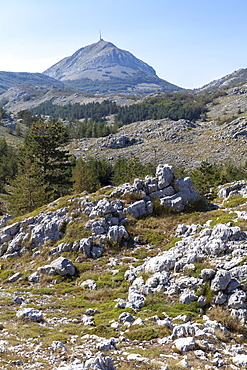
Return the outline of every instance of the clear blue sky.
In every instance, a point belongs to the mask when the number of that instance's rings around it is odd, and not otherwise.
[[[15,71],[42,72],[56,62],[72,54],[79,48],[98,41],[100,28],[102,32],[102,38],[113,43],[118,47],[129,51],[139,58],[151,65],[155,69],[158,76],[170,82],[185,88],[193,88],[201,86],[215,79],[219,78],[240,68],[247,68],[247,49],[246,45],[247,31],[247,0],[89,0],[0,0],[0,71]]]

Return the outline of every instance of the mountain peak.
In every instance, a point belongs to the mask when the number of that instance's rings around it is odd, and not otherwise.
[[[142,84],[142,93],[148,93],[156,91],[176,91],[180,89],[176,86],[168,83],[157,76],[155,70],[149,65],[136,57],[128,51],[120,49],[112,43],[104,40],[100,37],[99,41],[81,48],[72,55],[63,59],[45,71],[44,74],[64,82],[68,86],[83,90],[89,92],[134,92],[137,85]],[[145,86],[143,90],[143,83]]]
[[[118,48],[112,43],[101,39],[97,42],[81,48],[75,52],[72,56],[67,57],[45,71],[44,74],[60,80],[72,80],[80,78],[90,78],[94,80],[98,79],[102,80],[109,79],[110,76],[104,76],[104,73],[96,73],[98,72],[105,72],[116,77],[122,77],[121,72],[130,73],[134,71],[144,71],[153,75],[157,75],[154,69],[146,63],[138,59],[129,52]],[[123,67],[121,71],[106,71],[104,70],[110,68],[115,69],[117,65]],[[125,67],[134,70],[132,71],[125,71]],[[93,69],[95,73],[92,73]]]

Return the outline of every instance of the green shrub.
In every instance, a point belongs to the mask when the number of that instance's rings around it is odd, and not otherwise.
[[[14,271],[10,270],[2,270],[4,271],[0,271],[0,280],[5,280],[11,276],[14,275]]]
[[[142,327],[136,327],[135,329],[131,329],[129,332],[125,333],[126,337],[131,340],[146,341],[159,337],[159,332],[156,330],[150,327],[146,327],[140,326]]]

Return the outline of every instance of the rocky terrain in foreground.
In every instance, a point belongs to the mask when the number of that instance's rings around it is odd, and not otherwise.
[[[167,370],[188,368],[199,369],[238,369],[247,367],[247,286],[247,230],[247,185],[245,181],[225,185],[215,190],[214,206],[207,205],[208,211],[191,212],[207,204],[196,193],[189,178],[176,179],[171,165],[158,165],[155,178],[148,176],[144,179],[136,179],[133,184],[102,188],[95,194],[79,194],[59,199],[30,214],[14,219],[7,215],[0,220],[0,297],[0,348],[1,354],[0,369],[8,369],[107,370],[120,369]]]

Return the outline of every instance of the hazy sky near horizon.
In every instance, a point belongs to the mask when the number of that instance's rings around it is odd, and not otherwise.
[[[0,0],[0,71],[27,72],[42,72],[63,58],[71,55],[80,48],[98,41],[100,28],[104,40],[112,42],[118,47],[129,51],[137,57],[150,65],[155,69],[158,76],[170,82],[185,88],[196,88],[219,78],[240,68],[247,68],[247,50],[246,46],[247,30],[247,0],[241,0],[92,0]]]

